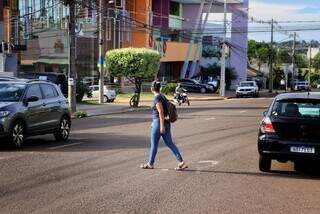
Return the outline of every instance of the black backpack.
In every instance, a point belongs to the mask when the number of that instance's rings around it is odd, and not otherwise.
[[[175,105],[171,102],[164,96],[163,96],[167,104],[166,105],[165,114],[169,119],[168,121],[171,123],[173,123],[178,120],[178,115],[177,110]]]

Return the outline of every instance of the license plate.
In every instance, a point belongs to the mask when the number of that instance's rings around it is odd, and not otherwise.
[[[290,148],[290,152],[299,153],[303,153],[314,154],[315,152],[315,148],[313,147],[305,147],[301,146],[303,147],[297,147],[293,146],[291,147]]]

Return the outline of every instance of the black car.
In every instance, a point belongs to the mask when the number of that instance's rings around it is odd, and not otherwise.
[[[28,73],[20,74],[20,76],[19,77],[27,79],[36,79],[44,81],[49,81],[59,86],[62,92],[66,97],[68,93],[68,80],[65,74],[61,73],[52,73],[46,72],[48,73]]]
[[[259,169],[264,172],[270,171],[272,160],[277,160],[281,162],[292,161],[295,163],[295,169],[301,168],[303,162],[308,161],[320,160],[320,92],[307,92],[305,93],[291,93],[278,95],[274,100],[268,111],[264,113],[264,118],[261,123],[258,136],[258,151],[260,155],[259,164]]]
[[[202,84],[197,81],[193,79],[183,79],[179,81],[181,85],[181,87],[185,89],[189,92],[203,93],[212,92],[214,91],[214,87],[211,85],[206,84]]]
[[[59,141],[66,141],[69,136],[71,124],[71,118],[68,108],[68,104],[66,99],[57,85],[45,81],[31,80],[13,80],[0,82],[0,138],[2,143],[5,141],[9,142],[12,146],[18,147],[22,146],[26,137],[30,136],[48,134],[54,134],[55,139]]]

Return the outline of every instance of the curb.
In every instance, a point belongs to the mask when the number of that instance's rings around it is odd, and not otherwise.
[[[150,109],[150,107],[144,106],[137,108],[131,108],[129,107],[125,109],[121,109],[121,110],[108,113],[104,113],[94,114],[89,115],[83,118],[80,118],[72,117],[72,119],[81,119],[95,117],[99,116],[112,115],[120,114],[124,113],[133,112],[137,112],[144,111]],[[220,98],[216,98],[198,99],[190,99],[190,101],[195,101],[199,102],[204,101],[219,101],[231,99],[236,98],[234,97],[228,97],[222,98],[224,97],[218,97]]]

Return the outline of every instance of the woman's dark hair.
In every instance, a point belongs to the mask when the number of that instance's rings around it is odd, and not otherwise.
[[[158,81],[153,81],[151,87],[152,90],[159,93],[161,88],[161,83]]]

